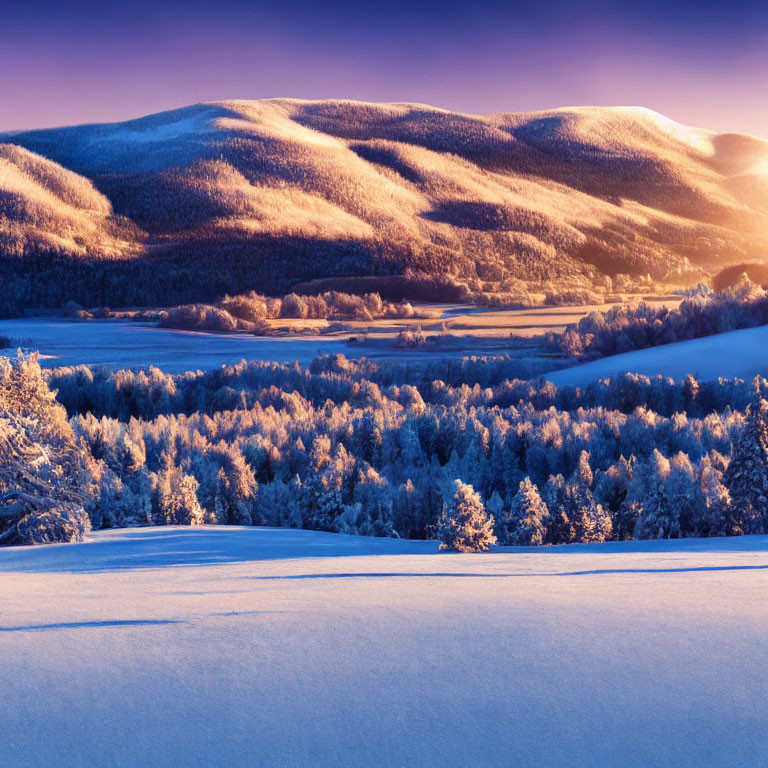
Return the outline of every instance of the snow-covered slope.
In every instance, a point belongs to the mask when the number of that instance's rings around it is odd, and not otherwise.
[[[722,767],[757,766],[768,751],[768,537],[669,541],[499,551],[484,555],[437,554],[436,543],[362,539],[307,531],[224,528],[103,531],[84,544],[0,550],[0,724],[0,763],[6,768],[270,766],[554,766]]]
[[[106,258],[117,255],[126,256],[133,252],[137,232],[136,228],[114,216],[109,200],[97,191],[89,180],[19,146],[0,143],[0,254],[18,256],[44,251],[62,252],[80,256],[98,256]]]
[[[750,379],[757,375],[768,376],[768,325],[724,333],[701,338],[610,356],[547,374],[545,378],[559,386],[583,386],[601,378],[612,377],[628,372],[651,376],[661,375],[679,380],[691,373],[701,380],[714,380],[720,377]]]
[[[147,253],[210,259],[215,244],[221,272],[258,268],[259,287],[274,288],[325,275],[399,273],[412,268],[472,281],[482,290],[509,288],[514,281],[585,280],[594,270],[673,277],[690,268],[712,269],[764,255],[768,217],[768,143],[747,136],[725,135],[683,126],[644,108],[577,107],[530,113],[505,113],[482,116],[455,113],[423,105],[272,99],[200,104],[127,122],[7,134],[0,139],[34,151],[95,183],[119,213],[131,218],[150,239],[136,236]]]

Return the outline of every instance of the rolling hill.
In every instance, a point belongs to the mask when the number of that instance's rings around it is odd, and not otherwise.
[[[143,304],[210,299],[222,293],[252,289],[284,293],[298,283],[326,277],[425,274],[484,293],[507,293],[550,285],[582,288],[615,274],[644,275],[670,282],[687,282],[731,264],[762,259],[768,248],[768,141],[685,127],[647,109],[587,107],[479,116],[459,114],[422,105],[276,99],[200,104],[131,121],[0,135],[0,256],[17,304],[52,305],[72,297],[84,303]]]

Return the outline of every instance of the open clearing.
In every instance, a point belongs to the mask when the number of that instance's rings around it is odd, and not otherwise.
[[[296,530],[208,527],[127,529],[93,534],[87,543],[0,550],[0,655],[0,764],[6,767],[233,766],[676,766],[756,766],[768,751],[768,537],[642,542],[496,551],[485,555],[438,554],[436,543],[363,538]]]

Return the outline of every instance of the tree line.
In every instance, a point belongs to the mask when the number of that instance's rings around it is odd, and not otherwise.
[[[583,359],[593,359],[620,353],[692,339],[724,332],[768,324],[768,293],[744,274],[737,284],[720,292],[712,292],[704,285],[700,285],[674,309],[663,306],[653,306],[644,302],[618,305],[605,312],[593,312],[568,327],[561,333],[547,334],[544,338],[545,345],[550,349]]]
[[[93,527],[208,523],[287,526],[368,535],[465,541],[468,530],[483,531],[502,544],[550,544],[642,538],[731,535],[768,531],[768,413],[766,381],[677,382],[629,376],[581,390],[559,390],[543,382],[502,380],[485,387],[473,381],[484,367],[488,377],[503,376],[504,361],[464,361],[451,373],[454,383],[409,375],[400,364],[375,364],[326,355],[306,369],[293,365],[246,363],[212,372],[168,376],[153,368],[148,374],[95,372],[82,366],[44,374],[33,359],[7,363],[4,376],[47,405],[43,409],[0,402],[0,418],[8,430],[55,421],[58,441],[65,433],[67,449],[81,452],[82,476],[67,498],[83,507]],[[2,474],[0,493],[28,493],[31,480],[45,485],[54,474],[45,462],[55,461],[56,444],[25,427],[26,441],[42,445],[32,480],[10,471]]]

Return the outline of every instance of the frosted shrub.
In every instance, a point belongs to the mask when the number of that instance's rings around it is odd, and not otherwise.
[[[73,504],[60,503],[44,509],[31,511],[24,515],[13,527],[6,540],[7,544],[28,545],[82,541],[84,537],[91,529],[91,521],[83,508]]]
[[[396,336],[396,345],[401,348],[412,348],[424,346],[427,344],[427,340],[422,331],[420,326],[415,327],[417,328],[403,330]]]
[[[234,318],[229,312],[209,305],[199,304],[192,304],[176,307],[168,311],[166,315],[160,322],[160,326],[173,328],[195,330],[204,330],[218,332],[230,332],[238,330],[251,330],[251,326],[245,321],[240,321]]]
[[[250,322],[261,322],[269,317],[269,309],[265,297],[259,295],[251,291],[250,293],[236,296],[225,296],[220,303],[221,309],[230,313],[233,317]]]
[[[410,318],[416,315],[414,308],[407,302],[396,303],[384,302],[378,293],[369,293],[360,295],[331,291],[316,295],[301,295],[291,293],[281,298],[266,297],[252,291],[234,296],[227,295],[216,304],[189,304],[171,308],[159,319],[162,326],[182,329],[220,332],[247,331],[262,332],[266,320],[282,318],[289,319],[361,320],[366,321],[383,318]]]
[[[282,301],[282,305],[280,315],[285,318],[289,318],[304,319],[308,317],[309,311],[306,303],[296,293],[291,293],[284,297]]]

